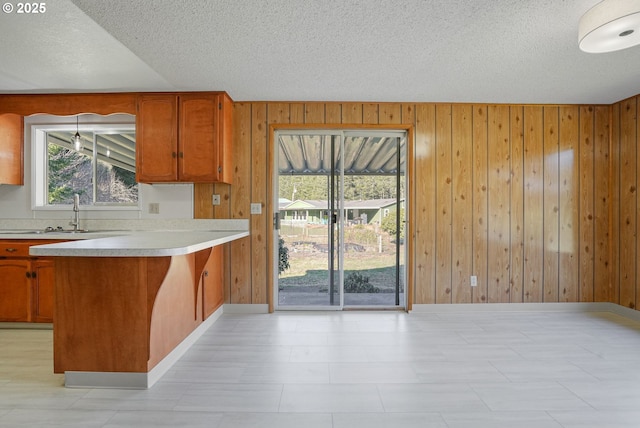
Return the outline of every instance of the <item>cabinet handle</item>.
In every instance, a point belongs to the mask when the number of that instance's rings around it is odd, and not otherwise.
[[[29,278],[31,278],[31,272],[26,271],[28,272],[26,272],[26,277]]]
[[[6,248],[5,251],[8,252],[12,253],[17,251],[17,249],[15,248]]]
[[[174,160],[177,156],[176,152],[172,152],[172,158],[174,158]]]
[[[209,274],[207,270],[205,270],[203,274],[204,274],[205,277],[208,277],[208,273]]]
[[[184,154],[185,153],[181,152],[180,151],[179,156],[181,159],[184,158]]]
[[[36,273],[34,270],[31,274],[31,277],[35,279],[36,277]]]
[[[218,169],[218,173],[222,173],[222,166],[219,166]]]

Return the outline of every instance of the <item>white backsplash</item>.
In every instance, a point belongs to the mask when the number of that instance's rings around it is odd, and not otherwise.
[[[228,230],[249,231],[249,219],[243,219],[134,219],[114,220],[106,219],[102,220],[91,219],[80,221],[80,228],[93,231],[110,230],[108,231],[131,230],[149,231],[156,230],[169,230],[173,231],[188,230]],[[70,228],[65,221],[58,219],[0,219],[0,230],[40,230],[49,227],[56,227],[60,226],[66,229]]]

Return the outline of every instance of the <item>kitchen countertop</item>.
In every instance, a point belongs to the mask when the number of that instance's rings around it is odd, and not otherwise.
[[[249,223],[247,219],[200,219],[136,220],[84,220],[82,226],[88,228],[88,232],[53,231],[43,232],[48,225],[55,227],[60,221],[53,220],[5,219],[0,221],[0,239],[9,240],[59,240],[64,242],[30,246],[30,255],[37,256],[111,257],[155,257],[187,254],[248,236]]]
[[[128,231],[116,236],[116,232],[107,232],[76,234],[58,234],[54,232],[45,234],[48,239],[63,239],[68,235],[83,235],[72,241],[30,247],[30,255],[39,256],[94,257],[156,257],[188,254],[248,236],[249,231],[205,231],[173,230],[171,231]],[[107,233],[111,236],[99,237],[100,233]]]

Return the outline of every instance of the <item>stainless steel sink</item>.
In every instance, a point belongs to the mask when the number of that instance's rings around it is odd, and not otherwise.
[[[47,233],[43,230],[0,230],[0,234],[42,234]]]
[[[51,230],[46,229],[42,230],[0,230],[0,235],[3,234],[69,234],[84,233],[88,233],[92,231],[85,229],[72,230],[72,229],[67,230],[65,229],[55,229]]]

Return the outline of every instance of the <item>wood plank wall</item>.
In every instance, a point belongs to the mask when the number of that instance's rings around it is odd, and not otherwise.
[[[628,307],[638,309],[640,305],[640,286],[638,279],[640,264],[640,256],[638,236],[638,226],[640,222],[640,199],[638,195],[640,159],[640,122],[637,117],[640,106],[640,96],[636,96],[614,104],[611,109],[611,136],[612,144],[611,151],[612,163],[611,185],[612,189],[611,198],[611,219],[612,265],[611,286],[601,292],[613,302]]]
[[[228,271],[225,298],[226,303],[267,304],[268,263],[267,238],[270,222],[265,215],[249,215],[250,203],[261,203],[265,214],[267,203],[269,124],[413,124],[415,165],[412,180],[414,211],[409,214],[414,225],[414,286],[413,303],[558,302],[618,301],[634,308],[638,293],[635,277],[639,259],[636,230],[640,217],[640,199],[636,197],[636,171],[640,161],[640,151],[635,149],[638,140],[637,97],[611,106],[510,105],[410,103],[285,103],[239,102],[234,105],[234,151],[235,173],[233,185],[196,185],[196,218],[250,218],[251,237],[228,245],[227,254]],[[222,206],[210,207],[211,193],[221,194]],[[610,189],[619,190],[619,204],[612,209]],[[610,263],[621,256],[616,272],[609,272]],[[470,287],[469,275],[478,275],[478,287]],[[616,175],[609,172],[619,159],[622,163]],[[612,228],[609,215],[620,220]],[[621,237],[619,246],[611,244],[617,236]],[[610,157],[610,134],[614,149]]]

